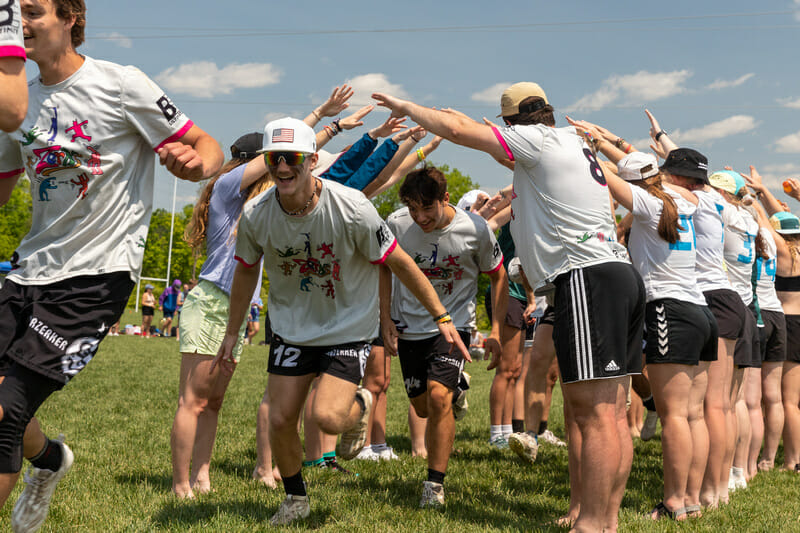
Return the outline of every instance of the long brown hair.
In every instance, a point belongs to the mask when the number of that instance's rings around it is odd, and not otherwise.
[[[662,210],[657,228],[659,236],[670,244],[676,243],[679,239],[679,231],[688,229],[681,226],[679,222],[679,216],[677,206],[673,198],[662,186],[662,175],[660,173],[652,177],[632,182],[644,189],[651,195],[661,200],[663,204]]]
[[[192,216],[184,231],[184,239],[193,249],[197,250],[205,243],[208,220],[208,213],[211,196],[216,182],[223,175],[243,164],[247,164],[252,159],[233,158],[224,164],[217,174],[210,179],[201,193],[193,210]],[[273,183],[268,171],[248,188],[246,202],[269,188]],[[238,228],[238,219],[230,238],[235,238]]]

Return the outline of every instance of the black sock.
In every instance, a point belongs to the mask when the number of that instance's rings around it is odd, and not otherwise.
[[[645,408],[649,411],[656,411],[656,408],[653,397],[651,394],[648,398],[644,399],[642,399],[642,402]]]
[[[443,484],[445,473],[438,471],[428,468],[428,481]]]
[[[306,488],[302,476],[302,471],[298,471],[295,475],[283,478],[283,483],[285,491],[287,495],[291,495],[306,496]]]
[[[524,420],[514,419],[512,419],[512,432],[517,433],[521,433],[525,431],[524,426]]]
[[[541,435],[542,434],[547,430],[548,426],[548,421],[546,420],[542,420],[544,421],[541,421],[539,426],[537,435]]]
[[[48,439],[46,444],[42,450],[34,457],[30,459],[31,464],[38,469],[45,469],[53,471],[53,472],[58,471],[62,464],[63,458],[62,447],[53,440]]]

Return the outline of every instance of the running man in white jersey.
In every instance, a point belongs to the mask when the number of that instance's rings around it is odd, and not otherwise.
[[[486,351],[496,358],[501,356],[500,335],[508,301],[508,284],[500,247],[484,218],[449,204],[446,177],[435,167],[427,167],[408,174],[399,191],[399,197],[406,207],[392,213],[386,221],[401,247],[414,257],[416,263],[430,281],[446,308],[450,310],[453,322],[465,344],[469,344],[470,331],[475,325],[476,296],[478,277],[481,272],[487,273],[491,281],[493,317],[491,333],[485,342]],[[423,486],[420,507],[445,505],[443,483],[455,433],[455,421],[451,407],[454,393],[460,381],[464,360],[458,353],[452,353],[425,309],[410,290],[400,283],[393,284],[387,279],[388,269],[381,269],[381,303],[384,319],[389,313],[393,322],[384,324],[382,329],[391,333],[383,339],[390,352],[399,353],[406,391],[417,415],[428,419],[426,438],[428,454],[428,477]]]
[[[27,109],[28,98],[27,83],[24,64],[26,59],[20,10],[18,0],[0,0],[0,130],[8,132],[14,131],[24,119]]]
[[[27,485],[12,513],[12,527],[16,532],[37,530],[45,520],[51,496],[59,479],[70,469],[74,455],[64,443],[46,438],[33,415],[46,399],[88,365],[111,326],[120,319],[141,268],[153,200],[155,151],[167,169],[179,178],[197,181],[211,176],[221,165],[222,153],[217,142],[188,119],[153,82],[138,69],[92,59],[75,51],[84,40],[85,12],[84,0],[21,0],[26,55],[39,66],[39,77],[30,83],[30,106],[21,126],[11,133],[0,133],[0,199],[6,199],[24,171],[31,182],[32,226],[12,257],[14,269],[0,291],[0,506],[5,502],[19,476],[23,454],[33,463]]]
[[[554,340],[562,377],[564,394],[582,434],[581,507],[574,528],[578,531],[617,531],[617,517],[632,459],[632,444],[626,421],[627,375],[641,372],[641,346],[645,298],[643,282],[630,263],[624,248],[615,241],[615,230],[605,178],[589,146],[573,128],[556,129],[552,109],[543,90],[535,83],[517,83],[504,92],[500,104],[506,127],[498,129],[456,114],[439,111],[380,93],[373,94],[379,105],[389,108],[394,116],[408,116],[427,130],[458,144],[490,153],[495,159],[515,161],[511,230],[525,274],[537,293],[549,293],[556,301]]]
[[[312,380],[320,375],[310,415],[327,434],[343,434],[336,454],[346,459],[354,458],[364,445],[372,395],[359,386],[370,351],[370,344],[378,335],[378,265],[386,265],[416,296],[431,316],[437,317],[437,328],[446,342],[469,357],[450,316],[422,272],[402,249],[369,200],[360,192],[331,181],[312,177],[311,170],[317,161],[314,131],[300,120],[286,118],[266,124],[263,153],[276,186],[246,204],[240,221],[236,249],[237,264],[232,287],[227,332],[215,362],[229,372],[236,363],[232,353],[252,295],[261,273],[260,258],[271,281],[268,304],[273,334],[269,360],[269,433],[274,458],[279,469],[287,496],[271,520],[272,524],[286,524],[310,515],[310,507],[301,471],[302,449],[296,426]]]

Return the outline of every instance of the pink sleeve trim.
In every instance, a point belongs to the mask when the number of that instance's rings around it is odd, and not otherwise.
[[[393,242],[387,251],[383,256],[382,258],[376,261],[371,261],[372,264],[383,264],[387,258],[397,246],[397,242],[396,237]]]
[[[507,144],[502,135],[496,127],[492,127],[492,131],[493,131],[497,139],[503,148],[506,154],[511,161],[515,161],[514,157],[510,149]]]
[[[189,131],[194,125],[193,121],[189,120],[180,130],[159,144],[153,151],[157,152],[166,144],[177,141],[179,139]]]
[[[483,273],[487,274],[491,274],[497,272],[503,265],[503,259],[505,258],[501,258],[500,262],[498,264],[495,268],[490,271],[483,271]]]
[[[256,266],[260,263],[261,259],[262,256],[258,258],[255,262],[251,264],[246,261],[240,257],[234,254],[234,258],[246,267],[251,268]]]
[[[23,167],[19,169],[16,169],[11,171],[5,172],[0,172],[0,179],[3,179],[12,178],[22,174],[24,171]]]
[[[17,57],[26,60],[26,56],[24,48],[17,46],[10,45],[6,46],[0,46],[0,57]]]

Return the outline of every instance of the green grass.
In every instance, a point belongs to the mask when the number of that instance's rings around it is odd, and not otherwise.
[[[148,339],[121,336],[104,340],[96,360],[62,391],[52,396],[39,412],[39,418],[50,437],[64,431],[77,459],[71,472],[62,481],[54,497],[49,518],[42,531],[75,532],[98,531],[269,531],[268,520],[283,498],[283,490],[267,490],[249,478],[255,462],[255,414],[267,380],[267,348],[248,346],[226,396],[212,466],[212,482],[216,492],[189,502],[172,498],[169,435],[177,399],[180,357],[175,339]],[[510,452],[492,451],[488,446],[488,392],[492,375],[480,361],[468,368],[473,375],[469,414],[457,426],[455,449],[446,480],[447,507],[441,511],[416,509],[426,470],[425,460],[411,457],[406,421],[407,402],[401,383],[399,365],[394,359],[392,383],[389,393],[388,440],[400,456],[400,461],[384,463],[350,462],[345,465],[361,475],[349,477],[311,468],[304,472],[312,502],[312,515],[296,529],[341,531],[564,531],[546,524],[566,511],[568,500],[567,450],[543,446],[535,465],[524,464]],[[640,516],[661,499],[660,442],[656,439],[646,443],[636,441],[634,462],[621,512],[620,531],[800,531],[800,487],[797,474],[773,472],[759,475],[746,491],[737,492],[728,506],[685,524],[647,522]],[[556,391],[550,428],[563,436],[560,394]],[[0,528],[7,531],[11,508],[21,488],[21,482],[0,514]],[[131,312],[122,323],[139,321]]]

